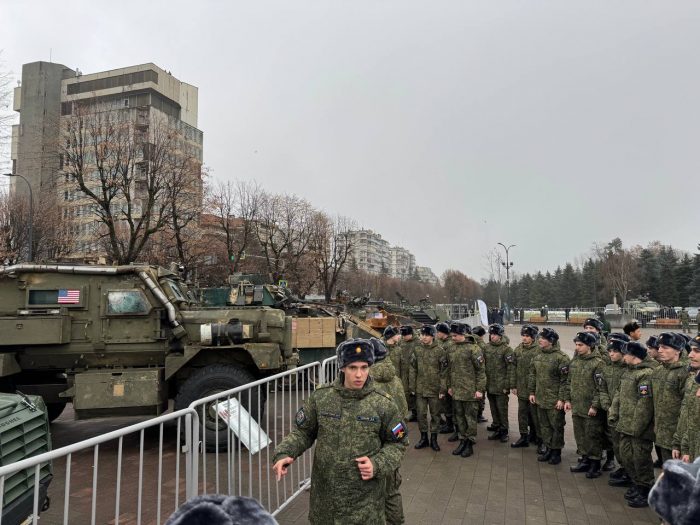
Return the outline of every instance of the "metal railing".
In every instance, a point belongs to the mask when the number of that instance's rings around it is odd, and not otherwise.
[[[334,381],[338,377],[337,356],[333,356],[326,359],[321,363],[320,368],[320,380],[321,384],[329,383]]]
[[[0,467],[0,508],[3,508],[3,491],[5,481],[12,475],[25,469],[35,469],[32,522],[38,524],[40,506],[39,497],[40,482],[38,474],[42,465],[52,461],[55,485],[62,476],[64,483],[63,491],[51,491],[52,505],[40,517],[47,523],[89,523],[152,522],[160,523],[185,501],[194,494],[192,464],[192,429],[198,427],[197,412],[192,409],[184,409],[136,424]],[[157,458],[145,446],[146,436],[158,429]],[[138,440],[138,462],[129,457],[125,462],[125,445],[132,446]],[[123,494],[123,485],[132,485],[132,479],[137,481],[136,493]],[[76,500],[76,505],[71,509],[71,500]],[[144,505],[144,496],[147,496],[148,505]],[[180,447],[184,437],[185,447]]]

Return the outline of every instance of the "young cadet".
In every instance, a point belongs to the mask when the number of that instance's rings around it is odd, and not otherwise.
[[[687,379],[688,362],[685,352],[686,340],[679,334],[665,332],[658,335],[658,360],[662,365],[654,369],[652,376],[652,385],[654,412],[655,443],[659,448],[661,464],[672,457],[673,443],[677,427]]]
[[[515,388],[512,392],[518,398],[518,419],[520,438],[515,442],[510,444],[512,448],[528,447],[530,442],[537,445],[542,444],[538,436],[536,407],[529,402],[529,390],[528,386],[529,374],[533,358],[538,354],[539,348],[537,341],[538,328],[531,324],[526,324],[521,329],[521,343],[514,349],[515,359]]]
[[[408,365],[402,368],[400,377],[404,386],[407,403],[410,413],[408,421],[417,421],[415,396],[411,394],[409,387],[409,374],[411,366],[414,349],[417,343],[414,337],[414,330],[412,326],[408,325],[404,325],[400,327],[401,341],[401,346],[402,362]]]
[[[372,523],[385,523],[385,478],[394,475],[401,463],[408,445],[406,427],[396,405],[389,397],[375,389],[374,382],[369,376],[369,368],[374,362],[373,345],[369,340],[351,339],[340,344],[337,349],[339,375],[335,382],[316,387],[305,404],[295,415],[295,428],[277,445],[273,459],[273,468],[278,481],[287,474],[289,465],[315,443],[310,499],[309,522],[315,525],[333,523],[365,525]]]
[[[488,329],[489,340],[484,350],[484,356],[486,367],[487,393],[493,421],[493,434],[488,436],[488,440],[498,440],[505,444],[508,440],[508,405],[510,389],[515,388],[515,357],[513,351],[509,345],[509,340],[502,325],[498,324],[491,324]]]
[[[447,391],[446,382],[448,363],[446,351],[435,341],[436,330],[433,325],[426,324],[421,327],[420,332],[421,343],[415,347],[410,370],[409,383],[410,392],[415,395],[419,429],[421,433],[420,441],[415,445],[416,449],[426,448],[429,444],[434,451],[440,450],[437,438],[440,422],[439,413],[440,407],[439,403]],[[430,431],[430,443],[427,436]],[[430,422],[427,418],[430,413]]]
[[[486,333],[486,331],[482,326],[478,325],[473,327],[471,331],[472,334],[475,338],[476,344],[481,348],[482,352],[485,350],[486,344],[483,339],[483,338]],[[482,415],[485,409],[485,397],[481,399],[479,406],[479,411],[477,417],[477,423],[485,423],[489,421]],[[494,430],[491,428],[487,428],[487,430]]]
[[[477,415],[480,401],[486,388],[486,378],[483,355],[481,349],[476,345],[472,336],[468,334],[468,327],[460,323],[455,323],[451,326],[453,342],[453,351],[448,354],[448,392],[453,398],[455,418],[457,424],[460,442],[458,446],[451,454],[467,458],[473,454],[473,446],[476,442],[477,428]]]
[[[543,328],[540,333],[538,341],[541,351],[533,359],[528,382],[530,395],[529,400],[533,405],[537,405],[539,430],[545,446],[544,453],[538,455],[538,461],[547,462],[552,465],[558,465],[561,461],[561,451],[564,446],[564,437],[565,415],[564,409],[565,401],[569,398],[567,377],[569,372],[570,358],[560,349],[558,332],[550,328]]]
[[[594,352],[599,354],[599,355],[607,365],[608,362],[607,349],[607,340],[603,332],[604,326],[603,322],[595,318],[587,318],[583,324],[583,331],[590,332],[596,334],[598,338],[598,342]]]
[[[626,367],[621,378],[619,389],[616,393],[608,415],[610,424],[614,424],[620,435],[620,461],[634,483],[625,494],[629,506],[636,508],[648,506],[647,497],[650,489],[654,482],[654,473],[651,452],[653,447],[654,431],[654,415],[652,381],[652,368],[646,358],[646,347],[634,341],[630,341],[622,347]]]
[[[678,426],[674,438],[674,444],[673,455],[674,459],[681,459],[687,463],[692,462],[700,456],[700,334],[689,341],[689,374],[686,380],[685,389]]]
[[[589,332],[579,332],[573,340],[575,345],[575,357],[571,360],[568,377],[570,398],[565,404],[565,411],[572,411],[572,417],[577,448],[581,456],[577,465],[570,467],[570,471],[575,473],[586,472],[586,477],[592,479],[601,476],[601,465],[604,431],[603,413],[600,396],[600,391],[604,381],[603,370],[605,366],[603,361],[594,350],[597,340],[597,336]]]
[[[440,426],[439,431],[440,434],[452,434],[456,431],[453,419],[453,407],[451,395],[447,394],[441,400],[441,413],[445,418],[445,422]],[[436,336],[438,344],[442,346],[446,353],[448,354],[452,351],[453,347],[452,341],[450,335],[450,325],[445,322],[438,322],[435,326],[437,332]]]
[[[401,336],[398,328],[393,326],[387,326],[383,332],[382,340],[389,351],[389,357],[394,367],[396,374],[401,381],[402,374],[401,372],[403,367],[406,366],[403,361],[400,346]]]
[[[642,333],[641,328],[636,320],[625,324],[623,328],[623,332],[629,337],[631,341],[640,342],[641,336],[642,338]]]

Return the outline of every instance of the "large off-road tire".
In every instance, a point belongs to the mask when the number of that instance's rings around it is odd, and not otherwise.
[[[55,420],[61,415],[65,408],[67,403],[65,402],[60,402],[56,403],[47,403],[47,413],[49,422],[53,422]]]
[[[226,364],[217,364],[204,367],[191,375],[181,386],[175,400],[175,410],[186,408],[194,401],[253,382],[255,378],[246,370],[238,366]],[[200,418],[200,439],[205,443],[207,452],[215,451],[217,447],[217,433],[218,435],[218,450],[225,450],[229,444],[227,436],[227,424],[220,418],[216,417],[214,405],[216,401],[207,404],[204,411],[200,405],[196,409]],[[266,399],[265,386],[260,386],[230,397],[239,400],[256,422],[260,423],[264,411],[264,406]],[[232,448],[235,442],[232,434],[230,442]],[[226,401],[225,397],[216,402]]]

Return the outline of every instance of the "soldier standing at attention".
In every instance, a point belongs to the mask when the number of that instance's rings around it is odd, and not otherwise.
[[[606,418],[608,417],[614,396],[619,389],[622,374],[626,366],[623,361],[622,347],[630,340],[624,333],[611,333],[608,338],[607,352],[611,361],[603,369],[603,385],[601,389],[601,404]],[[607,438],[612,443],[612,456],[611,450],[607,450],[608,458],[613,464],[610,470],[614,469],[614,456],[620,457],[619,449],[620,435],[615,429],[615,425],[608,423],[606,427]],[[621,466],[609,475],[608,484],[612,486],[630,486],[632,482],[624,467]]]
[[[689,355],[689,374],[686,380],[685,389],[678,426],[674,438],[674,446],[673,455],[674,459],[680,459],[687,463],[693,462],[696,458],[700,457],[700,334],[689,341],[690,350]]]
[[[564,446],[564,431],[565,421],[564,402],[569,398],[567,377],[569,372],[570,358],[560,349],[558,332],[550,328],[543,328],[540,333],[538,341],[541,351],[533,359],[529,377],[529,402],[537,407],[539,429],[546,449],[543,454],[538,455],[538,461],[547,462],[552,465],[558,465],[561,461],[561,451]]]
[[[408,325],[404,325],[400,327],[401,341],[401,346],[402,362],[408,365],[401,369],[400,377],[404,386],[406,397],[408,407],[410,411],[410,415],[408,421],[417,421],[415,396],[410,392],[409,385],[409,374],[411,366],[412,358],[416,342],[414,338],[414,330],[412,326]]]
[[[598,353],[605,363],[609,363],[607,352],[607,340],[603,332],[604,326],[603,322],[595,318],[589,318],[584,321],[583,326],[583,331],[595,333],[599,339],[597,345],[594,349],[594,353]]]
[[[659,448],[661,464],[672,457],[672,451],[674,447],[674,435],[677,429],[681,406],[683,399],[688,371],[688,362],[684,350],[686,343],[683,337],[679,334],[665,332],[658,335],[658,359],[661,365],[653,370],[652,379],[652,385],[654,412],[655,443]]]
[[[483,339],[484,335],[486,334],[486,330],[481,326],[475,326],[471,332],[475,339],[477,345],[479,346],[483,353],[485,350],[486,344]],[[477,423],[484,423],[489,421],[482,415],[485,409],[485,397],[480,400],[478,413],[477,418]],[[487,430],[492,430],[491,428],[487,428]]]
[[[373,381],[369,376],[369,367],[374,363],[373,346],[369,340],[351,339],[340,344],[337,349],[339,376],[334,383],[318,386],[295,416],[295,429],[278,444],[273,459],[273,468],[278,481],[287,474],[289,465],[306,450],[315,444],[310,500],[309,521],[314,525],[321,525],[338,523],[364,525],[385,523],[385,478],[393,475],[400,466],[408,444],[406,427],[395,404],[390,398],[376,390]]]
[[[565,410],[572,411],[572,417],[577,448],[581,456],[577,465],[570,467],[570,471],[576,473],[585,472],[588,479],[598,478],[601,474],[601,464],[604,433],[603,413],[600,392],[604,379],[603,369],[605,365],[600,357],[593,351],[597,342],[597,336],[589,332],[579,332],[573,340],[575,345],[575,355],[570,364],[568,377],[570,398],[565,404]]]
[[[661,362],[659,360],[659,351],[658,336],[650,336],[646,342],[647,350],[647,355],[645,359],[651,368],[655,369],[661,366]],[[656,455],[656,459],[653,464],[654,468],[662,468],[662,454],[661,447],[655,443],[654,448]]]
[[[683,333],[690,333],[690,317],[688,312],[686,308],[682,306],[680,314],[680,317]]]
[[[654,472],[651,452],[653,447],[654,431],[654,413],[652,389],[652,368],[646,359],[646,348],[635,341],[631,341],[622,347],[624,361],[627,366],[622,375],[619,389],[615,396],[608,416],[611,423],[616,423],[615,429],[620,433],[620,461],[634,483],[625,494],[629,507],[639,508],[648,506],[647,497],[650,489],[654,482]]]
[[[484,351],[484,356],[486,367],[487,393],[493,421],[490,428],[494,431],[487,439],[492,440],[500,440],[503,444],[508,441],[509,424],[508,417],[508,404],[510,390],[515,388],[515,358],[513,350],[509,345],[509,339],[505,334],[504,327],[499,324],[491,324],[488,329],[489,339]]]
[[[445,418],[445,422],[440,426],[439,431],[440,434],[451,434],[455,432],[455,426],[453,420],[453,408],[452,397],[447,393],[444,398],[441,399],[441,414],[443,414]],[[453,345],[450,336],[450,326],[445,322],[440,322],[435,325],[437,333],[437,341],[448,355],[453,349]]]
[[[483,398],[486,387],[486,377],[484,365],[484,359],[481,349],[474,343],[473,336],[468,335],[468,326],[460,323],[452,323],[453,350],[448,355],[449,364],[448,383],[448,391],[453,398],[455,417],[458,429],[460,444],[451,454],[466,457],[473,455],[473,446],[476,442],[477,428],[477,415],[479,404],[479,400]]]
[[[631,341],[639,342],[642,336],[641,328],[636,320],[625,324],[623,328],[623,332],[629,337]]]
[[[408,377],[408,367],[410,363],[404,361],[400,345],[400,341],[401,337],[398,328],[389,325],[383,332],[383,341],[388,350],[390,360],[394,367],[394,371],[399,383],[403,384],[402,378],[404,374]],[[405,389],[404,387],[403,401],[398,408],[406,407],[406,412],[402,415],[407,419],[409,416],[408,407],[405,394]]]
[[[529,404],[529,395],[528,380],[532,360],[539,351],[539,346],[536,340],[539,328],[528,323],[521,328],[521,343],[514,349],[515,359],[515,388],[512,392],[518,398],[518,420],[520,436],[519,440],[511,444],[512,448],[528,447],[530,442],[539,446],[541,442],[538,436],[536,418],[536,406]]]
[[[396,374],[391,360],[386,358],[388,350],[382,342],[375,338],[371,338],[375,362],[370,367],[370,376],[375,382],[375,386],[377,390],[390,396],[397,406],[400,414],[405,415],[408,411],[401,381]],[[400,491],[401,477],[398,467],[395,472],[385,478],[385,499],[386,521],[388,525],[399,525],[405,522],[401,495]]]
[[[437,438],[440,421],[439,415],[440,405],[440,399],[447,393],[446,380],[448,363],[446,353],[443,349],[435,340],[436,330],[434,326],[426,324],[421,327],[420,332],[421,344],[416,346],[413,355],[409,378],[409,386],[411,393],[415,395],[419,429],[421,433],[420,441],[415,445],[416,449],[426,448],[429,444],[434,451],[440,450]],[[428,431],[432,435],[428,443]],[[430,424],[428,419],[430,413]]]

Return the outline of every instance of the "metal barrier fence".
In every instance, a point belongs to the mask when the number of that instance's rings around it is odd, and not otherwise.
[[[194,409],[185,409],[139,423],[1,467],[0,472],[0,509],[3,508],[4,485],[13,476],[27,469],[33,469],[33,525],[37,524],[39,517],[39,471],[47,462],[52,462],[54,486],[62,477],[64,484],[63,491],[51,491],[50,485],[51,507],[40,515],[45,523],[95,523],[151,522],[160,523],[194,493],[192,466],[192,428],[198,428],[197,413]],[[138,460],[123,449],[138,443]],[[157,445],[152,444],[156,430],[158,434]],[[157,447],[157,457],[151,454]],[[184,437],[185,447],[180,447]]]
[[[339,371],[337,365],[337,356],[333,356],[326,359],[322,362],[320,367],[321,379],[321,384],[332,382],[337,378]]]

